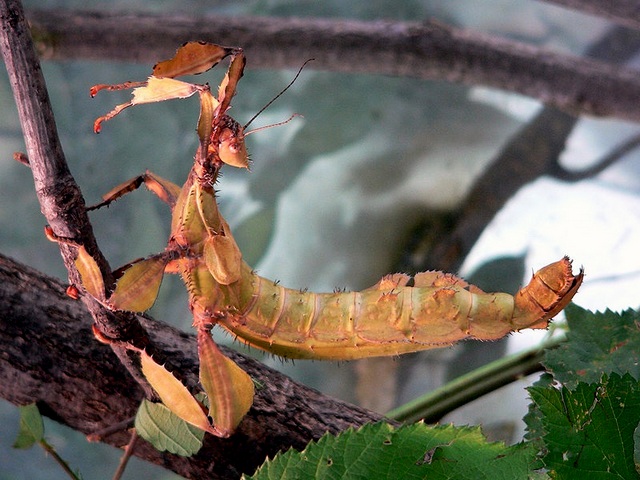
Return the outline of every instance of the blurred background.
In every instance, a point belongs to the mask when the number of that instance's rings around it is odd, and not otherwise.
[[[318,291],[367,288],[386,273],[419,267],[431,242],[430,233],[444,231],[476,179],[523,127],[529,125],[544,107],[530,98],[482,87],[377,75],[353,75],[314,71],[311,63],[288,92],[258,118],[253,127],[279,122],[295,113],[302,114],[286,125],[249,135],[247,142],[253,163],[250,172],[226,170],[219,186],[221,207],[247,260],[262,276],[279,280],[282,285]],[[575,183],[542,176],[518,191],[485,230],[457,272],[486,290],[515,291],[536,270],[568,254],[587,271],[586,281],[574,301],[593,310],[637,308],[640,267],[640,151],[632,151],[603,172]],[[92,100],[87,93],[92,84],[144,79],[152,66],[105,62],[63,61],[42,63],[58,127],[69,166],[90,205],[115,185],[148,169],[179,184],[185,180],[196,146],[197,99],[132,108],[104,126],[102,135],[92,134],[93,120],[128,98],[128,93],[102,93]],[[581,55],[612,26],[604,20],[532,0],[457,0],[445,2],[423,0],[331,1],[324,2],[271,0],[239,2],[183,0],[133,4],[127,1],[31,1],[24,1],[25,8],[63,8],[164,13],[287,16],[418,21],[430,19],[547,48],[553,51]],[[438,386],[466,370],[539,342],[546,332],[523,332],[492,344],[471,344],[393,359],[341,363],[301,361],[288,362],[243,347],[222,331],[215,338],[257,357],[302,382],[331,395],[384,412]],[[56,246],[44,239],[42,218],[27,168],[11,160],[13,152],[25,149],[6,71],[0,72],[0,252],[65,281],[66,275]],[[142,189],[92,216],[99,244],[114,267],[163,249],[169,232],[169,209]],[[483,425],[490,436],[512,442],[522,439],[529,377],[441,420]],[[568,169],[585,169],[640,132],[636,123],[581,118],[570,128],[559,161]],[[0,399],[0,479],[67,478],[42,452],[12,450],[18,422],[17,408]],[[106,446],[87,443],[82,436],[47,420],[47,437],[85,478],[110,478],[121,452]],[[255,70],[250,57],[230,113],[243,124],[291,80],[296,71]],[[167,278],[151,315],[188,331],[191,322],[183,287],[178,278]],[[135,461],[124,478],[175,478],[161,469]],[[217,86],[225,68],[202,79]],[[629,66],[638,67],[638,57],[630,52]],[[540,128],[541,143],[547,133]]]

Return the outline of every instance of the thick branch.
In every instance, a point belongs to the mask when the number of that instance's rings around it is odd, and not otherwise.
[[[638,121],[640,114],[635,105],[640,97],[640,79],[635,72],[595,61],[558,54],[519,43],[432,23],[378,21],[372,22],[313,19],[248,17],[194,17],[175,15],[126,14],[58,11],[31,11],[29,16],[43,59],[107,59],[150,63],[172,56],[178,44],[195,39],[244,47],[252,68],[296,68],[309,58],[316,58],[311,68],[343,72],[412,76],[425,79],[440,79],[468,84],[481,84],[524,94],[571,113],[609,116]]]
[[[89,434],[132,417],[143,395],[137,384],[126,372],[110,349],[94,340],[91,334],[92,318],[82,304],[65,297],[63,284],[0,255],[0,310],[3,314],[0,320],[0,397],[17,404],[36,402],[46,415],[83,433]],[[189,478],[237,478],[241,472],[251,473],[265,458],[290,447],[300,448],[327,432],[337,433],[349,427],[380,420],[379,415],[322,395],[255,361],[228,349],[223,350],[262,386],[257,392],[255,403],[235,434],[230,439],[218,439],[208,435],[202,452],[190,459],[159,452],[145,442],[139,442],[135,452],[137,456],[170,469]],[[142,319],[154,343],[170,357],[172,367],[187,379],[196,380],[198,372],[197,349],[194,337],[152,320]],[[129,441],[129,433],[122,431],[103,439],[107,443],[120,447]]]

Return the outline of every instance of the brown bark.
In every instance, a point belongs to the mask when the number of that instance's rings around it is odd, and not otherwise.
[[[106,285],[110,285],[113,277],[108,263],[98,248],[86,211],[83,197],[68,168],[57,132],[56,125],[44,79],[20,2],[8,0],[0,2],[0,14],[2,25],[0,32],[0,46],[18,110],[37,196],[44,216],[54,234],[78,245],[83,245],[96,261],[100,269]],[[108,338],[131,343],[142,348],[152,348],[145,333],[134,315],[110,312],[89,295],[83,295],[82,299],[93,315],[98,329]],[[62,241],[60,250],[72,284],[81,285],[80,275],[75,265],[76,248]],[[154,395],[128,354],[124,349],[114,344],[114,351],[147,391],[149,398]]]
[[[91,332],[92,317],[82,303],[66,298],[64,284],[0,255],[0,371],[0,397],[16,404],[36,402],[44,414],[85,434],[96,432],[134,416],[138,405],[144,395],[139,386],[123,367],[110,348],[97,342]],[[291,447],[300,449],[326,432],[337,433],[349,427],[381,420],[379,415],[328,397],[300,384],[254,360],[223,347],[223,351],[263,386],[258,389],[254,405],[236,433],[230,439],[219,439],[207,435],[204,448],[194,457],[186,458],[159,452],[145,442],[139,442],[134,455],[170,469],[188,478],[237,478],[241,472],[252,473],[266,458]],[[147,318],[141,318],[144,328],[148,331],[152,341],[170,360],[170,366],[186,380],[194,382],[198,374],[197,348],[194,336]],[[130,440],[127,431],[120,431],[102,441],[122,448]]]
[[[159,15],[128,13],[73,12],[57,11],[29,11],[29,18],[42,57],[46,59],[68,59],[115,60],[153,63],[174,54],[177,45],[189,40],[202,40],[244,48],[251,68],[298,68],[306,59],[315,58],[310,68],[341,72],[398,75],[486,85],[527,95],[570,113],[609,116],[630,120],[640,120],[640,114],[634,106],[640,96],[640,79],[635,72],[601,62],[559,54],[527,45],[434,23],[378,21],[372,22],[317,19],[207,16],[198,18],[182,15]]]

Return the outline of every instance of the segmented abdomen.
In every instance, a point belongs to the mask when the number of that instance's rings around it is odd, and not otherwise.
[[[464,339],[495,340],[512,331],[524,328],[545,328],[548,320],[567,305],[582,281],[582,272],[573,277],[570,259],[565,258],[538,271],[530,283],[514,296],[503,293],[487,293],[450,274],[424,272],[412,277],[402,274],[388,275],[371,288],[358,292],[343,292],[319,294],[288,289],[256,275],[245,264],[242,278],[236,285],[220,286],[216,309],[225,304],[229,307],[219,320],[220,324],[250,344],[282,356],[292,358],[347,359],[396,354],[447,346]]]

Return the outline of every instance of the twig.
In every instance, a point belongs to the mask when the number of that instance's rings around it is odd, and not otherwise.
[[[133,454],[139,437],[134,427],[131,433],[131,437],[129,442],[126,447],[122,457],[121,458],[117,469],[113,476],[112,480],[120,480],[125,470],[129,460]]]
[[[46,440],[43,439],[38,442],[44,450],[54,459],[69,476],[72,480],[80,480],[80,477],[72,470],[68,464],[56,451]]]
[[[433,23],[378,21],[370,22],[321,19],[164,15],[47,10],[29,12],[29,17],[42,57],[46,59],[78,59],[136,61],[150,63],[172,56],[177,46],[191,39],[244,47],[253,68],[296,68],[309,58],[316,58],[311,68],[341,72],[378,74],[453,81],[472,85],[481,84],[524,94],[571,113],[614,117],[639,121],[640,113],[635,106],[640,95],[640,78],[636,72],[587,59],[559,54],[512,41]]]
[[[87,250],[98,263],[106,285],[110,285],[113,280],[111,269],[98,247],[86,211],[83,197],[68,168],[58,136],[55,122],[44,79],[25,18],[20,0],[0,0],[0,46],[14,95],[26,144],[28,161],[34,178],[35,188],[42,211],[53,232],[60,237],[72,238],[76,244],[84,245]],[[148,337],[135,316],[130,314],[116,314],[104,308],[89,295],[83,295],[82,299],[92,313],[98,328],[107,338],[129,342],[142,348],[149,347]],[[72,285],[81,285],[81,278],[75,264],[76,248],[60,242],[60,250]],[[134,363],[123,348],[114,346],[114,351],[152,399],[154,394]]]
[[[569,182],[574,182],[594,177],[605,170],[612,165],[640,146],[640,135],[635,135],[621,144],[621,145],[615,148],[592,166],[578,171],[568,170],[561,166],[558,161],[553,162],[548,173],[558,179]]]

